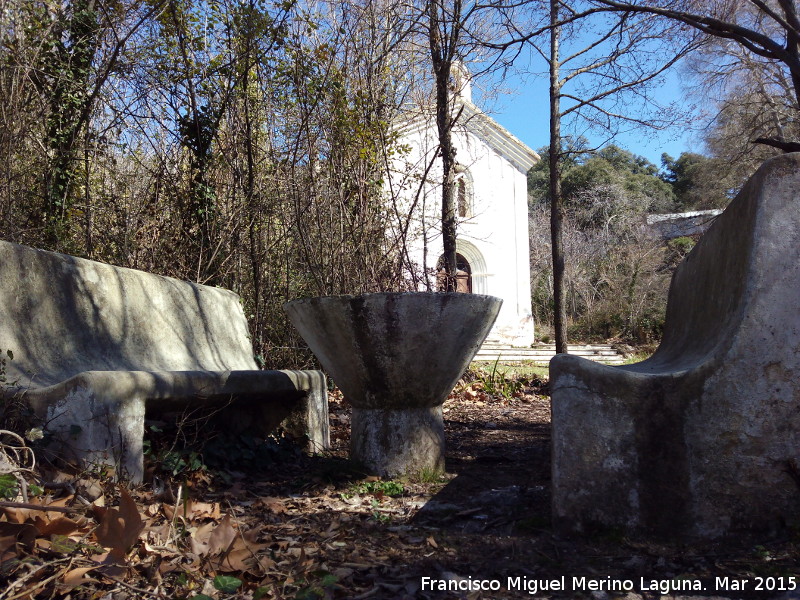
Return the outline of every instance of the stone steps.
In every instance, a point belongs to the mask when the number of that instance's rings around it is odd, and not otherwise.
[[[501,362],[531,362],[537,364],[546,365],[555,354],[555,344],[537,344],[532,347],[516,347],[496,342],[488,341],[483,344],[472,362],[494,362],[499,358]],[[610,365],[619,365],[624,363],[626,359],[623,354],[609,345],[595,344],[588,345],[568,345],[569,353],[597,362]]]

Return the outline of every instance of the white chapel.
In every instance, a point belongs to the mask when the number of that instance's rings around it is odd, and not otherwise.
[[[534,326],[531,308],[527,172],[541,157],[473,104],[468,78],[464,77],[458,86],[455,110],[459,116],[453,134],[457,162],[456,175],[457,246],[459,275],[458,288],[462,292],[492,295],[502,298],[503,304],[495,325],[487,340],[525,348],[534,342]],[[415,273],[415,284],[421,289],[436,289],[443,250],[441,234],[441,161],[437,156],[438,140],[433,110],[425,110],[410,116],[399,129],[402,152],[396,156],[388,182],[392,194],[406,210],[406,256],[409,269]]]

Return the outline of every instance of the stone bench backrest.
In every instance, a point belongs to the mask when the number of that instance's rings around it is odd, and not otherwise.
[[[669,365],[671,369],[688,368],[721,353],[729,352],[733,343],[752,339],[742,334],[745,316],[757,312],[762,318],[776,322],[784,319],[779,310],[764,309],[764,297],[776,296],[776,307],[782,306],[781,295],[797,296],[795,285],[797,266],[788,258],[795,255],[792,236],[773,230],[782,226],[789,231],[798,218],[793,177],[775,178],[774,171],[784,169],[791,173],[800,168],[800,153],[774,158],[770,169],[762,169],[751,178],[738,196],[714,223],[675,272],[670,287],[663,340],[656,354],[643,364]]]
[[[238,296],[225,290],[0,241],[0,351],[10,350],[15,354],[7,368],[9,380],[36,387],[51,385],[87,370],[164,371],[216,371],[256,369],[245,317]]]

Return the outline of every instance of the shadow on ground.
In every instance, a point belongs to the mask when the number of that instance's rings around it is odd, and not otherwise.
[[[743,598],[763,600],[800,600],[800,595],[785,589],[755,591],[756,577],[788,588],[792,577],[800,575],[800,536],[789,531],[767,539],[742,538],[702,546],[627,539],[618,531],[594,532],[590,537],[570,538],[553,533],[550,526],[550,405],[542,389],[529,389],[512,397],[490,397],[485,394],[455,394],[444,404],[447,476],[439,481],[403,480],[402,494],[389,493],[348,461],[350,407],[334,394],[331,405],[332,451],[324,457],[295,456],[255,475],[233,474],[233,484],[218,488],[204,499],[227,503],[238,515],[240,531],[250,531],[274,563],[255,585],[267,587],[271,598],[331,598],[396,600],[458,598],[497,600],[516,598],[575,598],[645,600],[660,598]],[[717,593],[716,577],[748,582],[750,588],[740,592],[730,589]],[[497,582],[498,590],[484,591],[468,588],[475,581]],[[451,591],[423,588],[424,577],[444,583]],[[575,580],[596,582],[596,587],[576,589]],[[620,582],[629,582],[634,591],[612,589]],[[706,589],[687,591],[685,581]]]

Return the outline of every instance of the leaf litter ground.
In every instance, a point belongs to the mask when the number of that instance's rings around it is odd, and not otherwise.
[[[242,472],[239,463],[167,477],[156,471],[150,483],[134,488],[117,487],[106,477],[49,472],[41,474],[50,482],[44,494],[25,502],[7,502],[0,525],[0,577],[5,585],[0,600],[51,598],[114,600],[133,598],[257,599],[262,598],[432,599],[437,598],[680,598],[658,592],[613,593],[506,589],[509,580],[543,582],[564,577],[672,581],[684,578],[798,576],[798,535],[789,533],[766,540],[740,539],[714,545],[680,546],[630,540],[613,531],[579,539],[558,536],[550,530],[550,411],[545,382],[521,378],[496,386],[468,374],[444,404],[448,474],[387,482],[363,475],[348,462],[350,408],[336,389],[331,395],[332,450],[323,457],[287,452],[257,472]],[[442,592],[423,588],[423,577],[447,582],[500,581],[501,591]],[[799,597],[788,592],[744,594],[725,597],[789,599]]]

